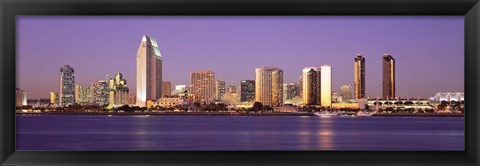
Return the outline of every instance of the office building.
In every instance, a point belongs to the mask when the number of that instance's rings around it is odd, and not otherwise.
[[[255,80],[242,80],[240,84],[241,98],[241,102],[249,102],[254,100],[255,98]]]
[[[86,86],[76,85],[75,96],[75,103],[81,105],[89,105],[94,104],[93,99],[93,91],[92,87],[88,86]]]
[[[390,99],[394,99],[395,97],[395,59],[389,54],[384,54],[382,61],[383,63],[383,98],[385,99],[389,98]]]
[[[320,66],[321,73],[320,84],[320,92],[321,100],[320,98],[321,106],[323,106],[330,107],[332,102],[332,87],[331,89],[332,83],[332,79],[331,70],[332,70],[330,65],[324,65]]]
[[[356,99],[360,99],[365,98],[365,58],[361,55],[363,54],[357,54],[357,56],[354,60],[354,79],[355,97]]]
[[[93,94],[93,103],[99,106],[108,106],[109,104],[109,87],[107,81],[103,80],[100,80],[93,83],[92,82]]]
[[[342,85],[340,88],[340,93],[341,101],[339,102],[349,102],[352,98],[352,87],[349,85]]]
[[[284,100],[291,100],[295,97],[299,96],[300,88],[299,86],[293,83],[288,83],[290,84],[283,84],[283,94]]]
[[[130,104],[129,103],[129,89],[127,86],[127,80],[122,78],[123,77],[122,73],[116,73],[115,77],[110,79],[109,82],[109,105],[115,107],[121,106]]]
[[[58,93],[56,92],[50,92],[50,105],[53,106],[57,106],[59,101],[58,98]]]
[[[162,56],[158,47],[158,43],[154,39],[144,35],[136,55],[137,59],[136,74],[136,98],[136,105],[139,106],[146,107],[146,100],[156,100],[162,97]]]
[[[162,96],[171,96],[171,90],[172,92],[171,87],[171,82],[165,81],[163,82],[162,83]]]
[[[223,100],[225,92],[225,81],[221,80],[216,80],[215,85],[216,89],[215,92],[215,96],[216,100],[220,101]]]
[[[302,97],[303,99],[303,103],[306,105],[320,105],[320,88],[321,68],[319,67],[305,67],[302,71],[302,83],[303,93]]]
[[[18,88],[16,88],[16,105],[17,107],[26,106],[27,104],[27,95],[26,91]]]
[[[262,105],[275,106],[279,106],[283,104],[283,71],[280,69],[272,67],[260,67],[256,69],[255,92],[255,101],[264,104]]]
[[[215,76],[214,72],[210,71],[196,71],[191,73],[191,78],[190,80],[192,88],[191,90],[193,95],[193,102],[205,103],[209,103],[214,101],[215,93]]]
[[[228,92],[231,93],[237,93],[237,86],[233,85],[232,85],[228,87]]]
[[[62,106],[67,106],[74,105],[75,103],[75,79],[74,70],[71,66],[67,65],[65,65],[60,68],[60,78],[59,97],[59,105]]]

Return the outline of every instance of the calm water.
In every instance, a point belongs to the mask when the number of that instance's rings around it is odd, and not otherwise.
[[[25,115],[17,117],[17,150],[24,150],[464,150],[464,118],[450,117],[340,117],[327,119],[318,117],[255,117],[233,116],[152,116],[148,117],[140,116],[71,116],[49,115]]]

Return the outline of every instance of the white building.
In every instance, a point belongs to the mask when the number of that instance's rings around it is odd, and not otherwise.
[[[180,105],[188,105],[190,103],[188,99],[184,98],[169,98],[165,97],[157,100],[156,105],[157,105],[164,108],[174,107]]]
[[[146,106],[146,100],[156,100],[162,97],[162,56],[159,50],[158,45],[155,39],[149,37],[144,35],[143,37],[136,56],[137,57],[136,82],[136,105],[142,107]]]
[[[462,92],[444,92],[446,93],[438,92],[440,93],[436,93],[436,94],[433,98],[435,99],[433,100],[437,102],[446,101],[463,101],[464,99],[464,93]]]
[[[324,106],[331,106],[332,100],[332,91],[331,89],[332,83],[331,66],[329,65],[323,65],[319,68],[321,68],[320,88],[321,95],[321,105]]]

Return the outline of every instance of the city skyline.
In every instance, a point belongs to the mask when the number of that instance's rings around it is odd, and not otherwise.
[[[187,23],[191,23],[203,25],[194,31],[202,30],[206,33],[206,27],[210,27],[221,26],[230,27],[234,25],[238,25],[243,22],[252,22],[260,24],[258,30],[253,26],[242,26],[255,35],[247,33],[248,37],[260,39],[261,42],[253,42],[256,44],[262,44],[271,48],[276,48],[286,52],[277,58],[273,58],[278,51],[271,49],[260,50],[254,49],[258,52],[247,54],[241,51],[242,47],[253,47],[245,42],[244,45],[239,44],[233,40],[227,40],[227,43],[219,46],[231,46],[227,49],[231,49],[238,51],[244,55],[239,61],[234,52],[225,52],[226,48],[215,51],[210,47],[198,48],[202,46],[208,46],[219,43],[222,40],[212,40],[211,38],[222,38],[229,35],[221,34],[213,34],[213,37],[204,39],[204,43],[194,42],[190,42],[190,44],[198,44],[201,46],[179,46],[174,51],[170,52],[169,42],[175,42],[179,45],[178,41],[167,40],[172,39],[172,35],[168,34],[159,34],[155,31],[149,32],[144,35],[149,35],[156,38],[164,59],[165,59],[163,75],[166,77],[163,80],[172,82],[172,86],[181,84],[188,85],[188,73],[197,70],[205,70],[209,69],[222,77],[225,82],[233,82],[238,87],[241,80],[254,80],[254,74],[253,69],[258,66],[274,66],[284,70],[284,78],[283,83],[298,83],[298,77],[302,74],[301,69],[306,66],[319,66],[325,64],[330,64],[334,70],[332,70],[332,90],[337,92],[342,84],[353,85],[353,70],[352,59],[357,54],[362,54],[366,60],[366,64],[367,68],[366,73],[366,97],[372,97],[381,96],[381,87],[382,81],[381,76],[381,58],[384,53],[392,54],[396,59],[396,92],[397,96],[404,97],[408,96],[413,97],[419,96],[424,97],[433,96],[436,92],[443,91],[463,91],[463,20],[455,17],[387,17],[393,19],[382,19],[383,17],[259,17],[235,17],[231,20],[214,17],[198,17],[194,18],[184,17],[158,17],[150,18],[151,17],[138,20],[133,20],[133,22],[144,21],[153,24],[149,19],[163,19],[171,23],[167,25],[179,25]],[[32,60],[38,60],[38,57],[52,56],[59,57],[58,59],[63,59],[57,54],[50,54],[39,56],[38,53],[44,52],[57,45],[54,41],[51,45],[47,43],[37,43],[38,45],[27,44],[27,45],[21,43],[32,41],[46,40],[42,38],[34,38],[37,36],[43,36],[39,34],[31,36],[23,36],[30,31],[24,30],[30,28],[21,25],[30,24],[40,24],[41,26],[32,31],[51,26],[45,25],[45,19],[52,21],[54,26],[56,22],[70,22],[70,24],[66,24],[59,27],[60,28],[70,25],[71,26],[76,24],[76,22],[60,19],[57,17],[52,17],[53,19],[42,17],[38,18],[43,22],[38,22],[37,17],[29,22],[25,23],[21,16],[19,24],[20,25],[18,51],[19,64],[17,69],[18,77],[18,88],[26,90],[31,98],[48,98],[49,92],[54,91],[58,88],[58,83],[58,67],[62,65],[55,66],[53,63],[68,64],[72,65],[75,69],[76,84],[82,85],[86,85],[90,82],[104,78],[107,73],[111,75],[117,72],[125,73],[125,78],[130,81],[129,87],[133,93],[136,86],[133,82],[135,75],[135,65],[134,61],[135,49],[129,51],[125,51],[121,46],[102,48],[102,51],[107,51],[106,59],[114,59],[113,63],[120,67],[113,67],[109,68],[108,65],[94,65],[98,62],[92,62],[92,58],[87,57],[99,57],[93,60],[103,61],[100,50],[94,49],[87,49],[91,55],[85,54],[85,59],[89,61],[89,64],[80,65],[75,56],[68,60],[56,62],[48,61],[48,64],[37,64]],[[376,24],[388,22],[392,22],[392,25],[399,25],[399,27],[393,26],[387,26],[396,30],[407,31],[404,26],[400,25],[394,21],[404,22],[405,20],[409,20],[419,24],[426,20],[433,25],[450,25],[446,28],[451,28],[460,29],[460,32],[451,30],[448,33],[439,33],[433,29],[438,38],[448,38],[450,42],[446,42],[441,40],[433,40],[428,37],[428,41],[441,45],[447,43],[457,46],[454,48],[445,47],[447,48],[427,47],[423,46],[416,49],[408,47],[413,45],[396,45],[397,47],[391,46],[381,49],[374,46],[362,48],[365,50],[377,50],[375,54],[370,51],[363,51],[359,49],[348,53],[339,53],[340,56],[335,56],[334,50],[326,50],[330,55],[321,51],[315,52],[315,47],[327,47],[321,44],[314,44],[322,41],[310,40],[305,36],[299,36],[308,39],[300,40],[294,36],[289,36],[289,34],[279,33],[287,29],[285,23],[292,22],[298,22],[303,24],[293,27],[309,29],[304,26],[309,23],[316,26],[320,25],[325,22],[330,22],[330,24],[360,24],[360,27],[352,27],[350,31],[365,31],[365,24],[374,21]],[[269,43],[275,46],[269,46],[265,44],[269,40],[261,38],[267,36],[278,40],[278,36],[288,39],[295,39],[296,42],[301,42],[301,44],[295,45],[293,43],[278,41]],[[261,31],[279,24],[284,26],[276,27],[279,32],[262,35],[257,34]],[[192,49],[198,53],[198,55],[193,55],[177,54],[176,51],[182,52],[182,48],[186,50]],[[81,20],[79,21],[90,22],[97,22],[103,18],[97,19],[88,19],[88,17],[73,17]],[[305,49],[309,50],[313,49],[308,56],[300,53],[293,55],[292,53],[303,50],[301,46],[305,46]],[[409,52],[404,50],[400,50],[399,47],[405,47],[423,54],[407,54],[402,52]],[[407,73],[414,71],[413,69],[420,69],[419,76],[423,72],[425,77],[418,77],[418,75],[411,75]],[[426,40],[419,37],[419,40],[407,40],[402,42],[409,41],[414,44]],[[118,51],[116,50],[123,50],[119,56],[123,58],[111,57],[116,55],[111,53]],[[53,73],[45,72],[45,68],[55,68],[57,72]],[[222,65],[215,65],[219,62],[225,62],[226,67],[215,69],[210,69],[219,67]],[[323,34],[325,30],[311,30],[308,32]],[[40,72],[36,74],[45,79],[38,79],[40,77],[29,74],[33,70]],[[85,40],[78,37],[70,41],[74,43]],[[213,25],[201,24],[197,19],[205,21]],[[113,26],[113,23],[106,25],[99,23],[103,28]],[[423,28],[417,28],[415,32],[419,31],[428,34]],[[205,50],[209,51],[218,55],[206,55]],[[451,54],[444,55],[444,52],[455,52],[460,55]],[[293,65],[291,62],[291,57],[298,59]],[[132,41],[127,43],[138,42],[139,35]],[[293,47],[288,49],[282,49],[282,45]],[[349,45],[344,45],[339,48],[349,49]],[[63,33],[74,29],[61,29]],[[37,80],[34,85],[29,84],[33,79]],[[185,75],[180,72],[174,72],[177,71],[186,71],[189,72]],[[449,76],[442,79],[442,72]],[[338,44],[340,41],[330,40],[328,41]],[[34,49],[37,54],[33,54],[29,49]],[[102,27],[95,24],[96,29],[102,29]],[[398,35],[397,38],[392,38],[392,43],[400,37]],[[377,38],[382,35],[373,35],[372,38]],[[266,23],[259,23],[262,19],[266,20]],[[300,33],[295,31],[290,33],[299,35]],[[231,38],[238,38],[238,35],[232,35]],[[112,39],[103,38],[109,41],[116,41]],[[186,36],[188,37],[199,37],[204,35],[194,36]],[[431,82],[435,80],[443,80],[440,82]],[[86,73],[90,70],[95,70],[95,72]],[[360,45],[367,41],[359,41]],[[229,61],[225,61],[225,58],[234,60]],[[137,35],[141,32],[134,32],[133,34]],[[85,41],[77,44],[87,44]],[[235,44],[228,45],[229,42],[234,42]],[[54,76],[57,76],[57,79],[51,80]],[[188,65],[195,61],[197,64]],[[382,34],[388,37],[391,34]],[[79,52],[87,52],[84,50],[79,50]],[[458,61],[454,60],[451,58],[458,58]],[[310,59],[305,61],[305,56]],[[443,31],[448,32],[442,26]],[[157,28],[160,32],[163,28]],[[258,59],[252,59],[252,57],[258,57]],[[436,89],[433,85],[439,85]],[[414,37],[408,37],[402,36],[409,39]],[[418,25],[407,25],[415,27]],[[117,33],[123,32],[119,29]],[[126,37],[125,42],[130,39]],[[228,68],[237,69],[233,71]],[[52,88],[41,88],[43,87],[54,87]],[[235,30],[240,31],[241,27]],[[422,43],[428,45],[432,43]],[[180,64],[176,59],[180,59]],[[440,64],[450,64],[448,66]],[[359,38],[354,36],[352,39]],[[73,46],[68,45],[70,49]],[[110,69],[116,69],[110,72]],[[265,61],[266,58],[271,60]],[[79,59],[80,62],[85,60]],[[111,35],[116,33],[108,33]],[[188,41],[185,45],[189,45]],[[200,67],[202,66],[210,66],[208,67]],[[134,71],[130,71],[132,67]],[[452,79],[452,80],[447,80],[446,78]],[[97,30],[93,29],[94,33]],[[40,57],[40,62],[43,62]],[[452,76],[458,79],[453,79]],[[113,22],[118,21],[114,19]],[[448,24],[448,22],[455,22]],[[349,31],[344,29],[342,31]],[[24,68],[21,66],[28,66]],[[132,45],[138,45],[138,43]],[[38,46],[44,46],[39,48]],[[339,39],[343,37],[338,37]],[[199,57],[202,59],[197,59]],[[42,80],[42,82],[37,81]]]

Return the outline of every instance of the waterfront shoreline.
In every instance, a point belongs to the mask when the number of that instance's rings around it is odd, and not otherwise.
[[[137,112],[133,113],[121,112],[59,112],[37,113],[31,113],[33,112],[23,113],[17,112],[16,115],[119,115],[123,116],[136,115],[140,115],[163,116],[316,116],[312,113],[304,113],[282,112],[258,113],[249,113],[227,112]],[[464,117],[464,113],[419,113],[415,114],[395,113],[390,113],[388,114],[374,114],[371,116],[382,117]]]

